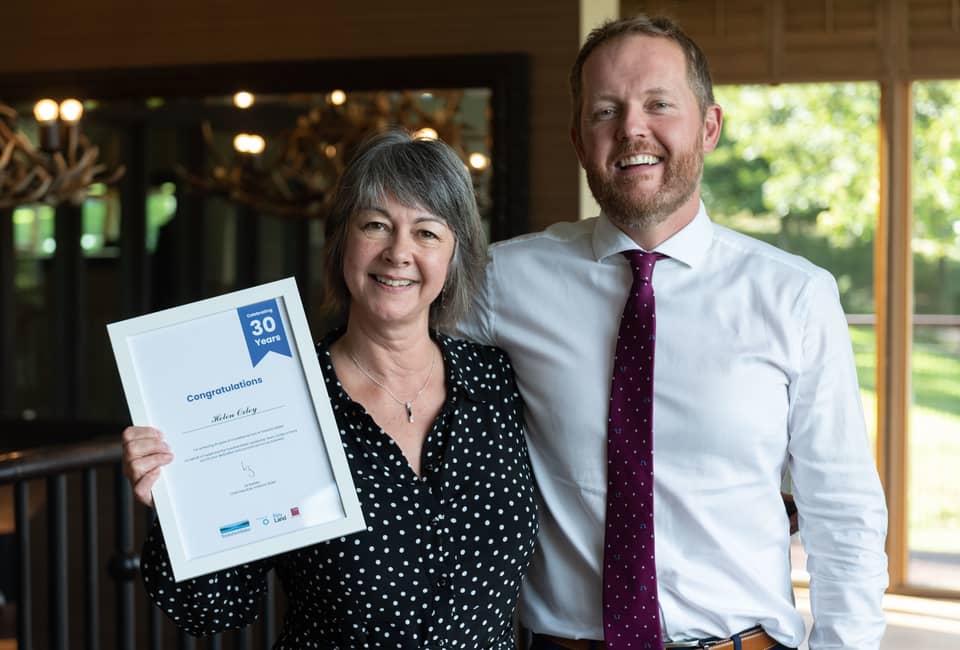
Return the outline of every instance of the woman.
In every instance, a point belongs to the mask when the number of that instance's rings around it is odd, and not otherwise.
[[[275,568],[290,603],[276,649],[331,648],[458,648],[500,650],[514,649],[512,618],[521,581],[530,560],[537,528],[532,482],[521,426],[521,404],[508,361],[501,351],[456,340],[437,332],[463,315],[482,277],[485,254],[472,186],[462,163],[446,145],[393,131],[374,137],[361,147],[341,178],[326,228],[325,255],[326,307],[346,318],[345,326],[332,332],[318,345],[321,365],[367,525],[366,531],[196,579],[174,584],[160,528],[155,525],[144,545],[141,567],[147,593],[180,627],[198,636],[248,624],[259,612],[268,569]],[[161,466],[173,460],[159,432],[148,427],[129,427],[123,432],[124,468],[139,501],[152,505],[150,491]]]

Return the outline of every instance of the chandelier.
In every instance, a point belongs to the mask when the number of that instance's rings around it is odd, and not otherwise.
[[[54,206],[64,203],[81,205],[88,194],[90,186],[96,183],[113,184],[121,178],[125,170],[122,165],[110,170],[105,165],[98,162],[99,148],[91,143],[79,128],[84,106],[77,99],[67,99],[60,103],[47,99],[37,102],[34,109],[39,138],[39,148],[18,128],[18,114],[12,107],[0,102],[0,209],[7,209],[26,204],[45,203]]]
[[[356,93],[348,97],[344,91],[335,90],[325,96],[323,101],[309,108],[269,147],[271,153],[268,158],[266,139],[255,133],[236,133],[231,153],[225,156],[217,146],[213,126],[207,121],[202,124],[203,137],[211,162],[207,169],[200,171],[178,167],[178,174],[195,190],[222,198],[260,213],[289,218],[323,218],[330,193],[356,146],[371,132],[392,127],[404,128],[422,138],[440,138],[457,152],[470,172],[477,190],[487,181],[489,160],[484,153],[468,152],[463,142],[466,129],[457,116],[463,92],[459,90],[442,91],[430,94],[434,108],[427,111],[420,100],[425,93],[412,91]],[[234,104],[241,109],[251,106],[256,99],[249,92],[241,92],[234,96]],[[482,210],[486,192],[477,191]]]

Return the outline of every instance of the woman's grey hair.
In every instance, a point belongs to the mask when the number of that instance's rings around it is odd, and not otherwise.
[[[326,314],[342,323],[349,309],[350,297],[343,275],[344,254],[351,218],[360,211],[381,205],[387,196],[406,206],[422,209],[444,220],[454,235],[454,251],[442,292],[430,307],[430,327],[448,330],[465,315],[482,281],[486,259],[486,245],[472,184],[466,166],[449,146],[438,140],[416,139],[404,130],[393,129],[371,136],[359,146],[340,178],[326,220],[323,264],[325,285],[323,307]]]

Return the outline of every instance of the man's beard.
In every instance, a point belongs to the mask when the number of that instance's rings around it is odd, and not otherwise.
[[[702,173],[703,163],[703,151],[693,148],[678,152],[665,160],[661,186],[650,193],[638,196],[631,192],[639,179],[627,177],[619,179],[602,169],[587,169],[588,184],[593,195],[605,214],[614,222],[627,228],[644,230],[661,223],[680,208],[697,190]],[[620,153],[616,158],[622,158],[635,152],[628,151]]]

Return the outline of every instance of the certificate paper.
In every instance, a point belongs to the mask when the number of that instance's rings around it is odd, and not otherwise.
[[[364,521],[294,279],[287,279],[107,325],[133,423],[158,428],[172,449],[175,461],[163,468],[152,492],[175,578],[179,581],[362,530]]]

